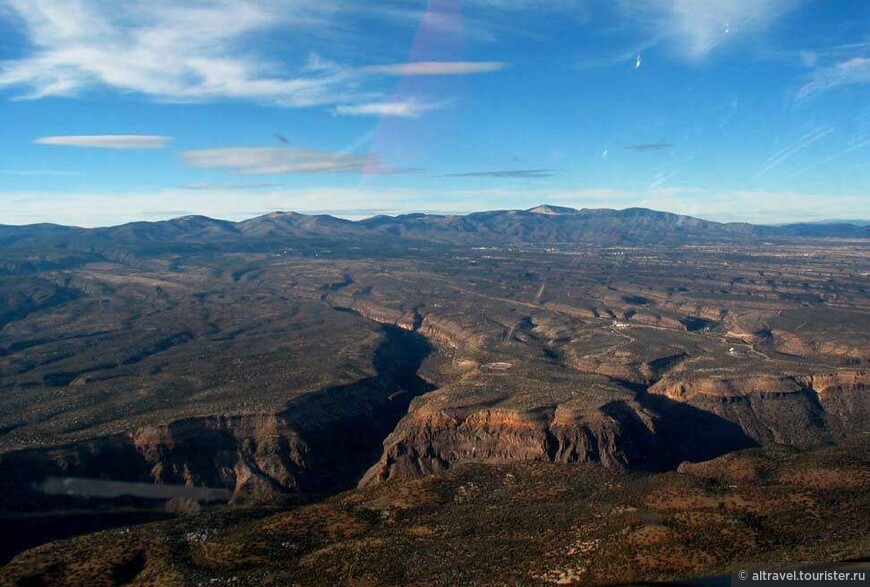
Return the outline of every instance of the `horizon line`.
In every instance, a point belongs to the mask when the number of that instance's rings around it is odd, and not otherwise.
[[[456,216],[469,216],[473,214],[490,213],[527,212],[543,207],[569,210],[574,212],[597,211],[625,212],[631,210],[640,210],[671,215],[725,225],[745,225],[767,227],[776,227],[805,224],[835,225],[840,224],[859,226],[870,225],[870,219],[836,219],[783,221],[766,223],[758,223],[742,220],[721,221],[685,214],[640,206],[629,206],[624,208],[592,207],[575,208],[570,206],[544,203],[527,208],[513,208],[483,209],[467,211],[422,209],[418,211],[401,211],[389,209],[357,209],[275,210],[251,212],[251,216],[247,216],[236,220],[183,211],[146,212],[145,215],[162,216],[153,220],[145,219],[130,220],[113,224],[86,226],[53,222],[34,222],[18,224],[10,224],[0,221],[0,227],[11,227],[22,228],[38,226],[50,226],[88,230],[113,228],[138,223],[152,224],[182,220],[186,218],[203,218],[216,221],[237,224],[275,214],[295,214],[305,216],[324,216],[355,223],[379,217],[399,218],[403,216],[416,215],[445,217]],[[550,216],[571,215],[570,211],[563,214],[534,213],[541,216]]]

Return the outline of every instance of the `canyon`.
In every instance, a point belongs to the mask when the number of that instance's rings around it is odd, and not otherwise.
[[[236,224],[195,217],[87,231],[57,227],[0,227],[3,260],[0,277],[0,525],[37,528],[3,547],[6,560],[37,543],[46,515],[92,512],[106,521],[94,529],[128,524],[130,511],[175,518],[165,528],[222,518],[259,520],[268,512],[328,508],[384,491],[394,499],[422,483],[481,484],[480,476],[592,475],[598,483],[681,484],[680,478],[727,459],[810,459],[824,453],[853,464],[834,467],[852,480],[867,472],[840,447],[861,447],[868,431],[870,299],[867,295],[869,242],[857,226],[821,236],[793,229],[723,225],[646,211],[617,213],[537,209],[459,218],[418,215],[358,222],[280,213]],[[145,548],[142,560],[129,561],[132,581],[156,571],[163,556]],[[58,539],[78,533],[73,524],[68,531],[42,536]],[[559,582],[542,570],[539,583]]]

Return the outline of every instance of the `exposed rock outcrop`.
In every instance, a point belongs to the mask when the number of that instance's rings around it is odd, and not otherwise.
[[[3,497],[0,505],[20,510],[27,502],[38,503],[44,499],[39,484],[48,477],[72,477],[195,487],[215,487],[230,490],[234,502],[269,502],[288,494],[325,494],[351,488],[381,453],[383,440],[405,413],[412,398],[432,388],[415,374],[429,347],[421,338],[397,328],[385,327],[386,337],[373,359],[378,375],[352,384],[327,388],[298,397],[279,413],[188,418],[157,426],[140,427],[128,433],[100,437],[64,446],[10,452],[0,456],[0,486]]]
[[[658,470],[672,469],[684,460],[703,460],[730,451],[756,445],[738,427],[713,415],[660,398],[641,396],[635,401],[613,401],[597,409],[580,411],[564,406],[530,412],[501,409],[488,409],[462,413],[421,405],[401,421],[395,432],[388,437],[383,455],[378,463],[367,472],[360,485],[365,486],[389,479],[433,473],[464,461],[548,461],[564,463],[597,463],[614,468]]]
[[[653,385],[649,391],[676,401],[685,403],[717,415],[739,425],[746,434],[762,444],[776,443],[803,446],[834,440],[867,431],[870,397],[867,393],[870,376],[865,370],[842,370],[838,372],[778,377],[767,375],[721,378],[710,378],[688,381],[666,378]]]

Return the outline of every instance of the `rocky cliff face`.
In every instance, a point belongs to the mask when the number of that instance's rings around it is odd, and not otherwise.
[[[546,422],[529,415],[507,410],[488,410],[462,415],[424,407],[407,416],[385,442],[385,451],[377,465],[368,471],[360,485],[366,485],[396,477],[408,477],[440,471],[457,462],[472,460],[541,460],[545,458],[549,449]]]
[[[287,414],[197,418],[175,422],[162,426],[140,428],[129,433],[103,437],[66,446],[40,450],[29,450],[6,454],[0,459],[5,499],[13,507],[20,507],[20,501],[41,499],[39,484],[50,477],[105,479],[135,483],[151,483],[168,486],[209,487],[229,490],[233,503],[274,501],[287,494],[330,492],[352,486],[366,465],[376,459],[384,432],[399,418],[408,399],[395,389],[367,381],[364,385],[368,399],[352,398],[358,401],[348,412],[329,422],[315,423],[318,415],[309,413],[310,423],[303,422],[304,414],[295,413],[291,419]],[[353,430],[354,447],[348,446],[347,430]],[[363,395],[363,390],[344,390],[351,394]]]
[[[613,401],[596,409],[580,411],[560,404],[553,409],[528,412],[500,409],[490,409],[461,413],[435,409],[423,404],[401,421],[395,432],[386,439],[384,455],[366,474],[359,485],[365,486],[393,478],[409,477],[443,470],[456,463],[468,461],[545,461],[565,463],[598,463],[610,468],[656,470],[672,469],[685,460],[700,461],[731,451],[757,445],[738,426],[714,415],[665,399],[640,395],[636,401]]]
[[[582,409],[559,402],[527,410],[497,407],[459,408],[421,397],[412,404],[410,400],[433,388],[415,375],[427,348],[413,329],[450,344],[466,345],[470,339],[465,331],[425,316],[398,327],[387,326],[388,338],[375,360],[379,376],[355,384],[327,389],[301,397],[280,413],[193,418],[51,449],[34,449],[4,455],[0,461],[6,499],[19,502],[35,489],[22,480],[62,477],[104,478],[168,486],[213,487],[227,490],[235,503],[275,501],[289,494],[331,493],[354,485],[433,473],[467,461],[548,461],[564,463],[598,463],[611,468],[659,470],[673,469],[682,461],[699,461],[758,444],[782,443],[803,446],[834,440],[867,428],[867,372],[856,370],[790,377],[755,376],[685,380],[666,374],[647,390],[639,386],[632,399],[621,399]],[[657,377],[652,371],[641,379]]]
[[[17,509],[44,499],[40,485],[48,478],[84,478],[187,487],[209,487],[227,490],[233,502],[268,502],[290,495],[331,493],[352,487],[380,454],[383,440],[405,414],[412,398],[431,388],[415,374],[429,347],[416,335],[393,328],[385,328],[386,338],[373,359],[378,375],[353,384],[322,389],[292,400],[281,413],[202,417],[180,420],[157,426],[140,427],[128,433],[106,436],[58,447],[17,451],[0,455],[0,486],[3,496],[0,505]]]
[[[549,461],[567,463],[597,463],[614,468],[660,470],[675,468],[681,461],[701,461],[741,448],[760,445],[781,444],[804,447],[830,442],[868,430],[867,372],[854,371],[791,377],[765,376],[683,382],[663,380],[644,391],[639,391],[634,401],[612,401],[597,409],[580,411],[561,405],[533,412],[499,409],[467,411],[434,408],[421,399],[386,442],[383,456],[361,481],[362,487],[388,479],[433,473],[465,461]]]
[[[297,490],[306,482],[307,473],[312,467],[310,445],[279,416],[243,416],[228,418],[215,417],[178,422],[165,426],[140,429],[124,438],[124,444],[129,442],[137,457],[150,468],[148,477],[154,483],[172,485],[225,487],[231,490],[234,501],[262,500],[274,497],[282,492]]]
[[[651,387],[650,392],[706,411],[738,424],[747,435],[762,444],[785,444],[802,446],[831,441],[867,430],[870,405],[866,392],[870,383],[870,375],[864,370],[843,370],[836,372],[797,376],[748,376],[718,379],[710,378],[685,381],[665,378]]]
[[[282,491],[292,491],[305,482],[306,472],[311,466],[308,445],[277,416],[251,416],[198,418],[174,422],[165,426],[143,427],[126,434],[118,434],[55,448],[20,451],[3,455],[0,466],[3,472],[4,500],[14,507],[24,501],[43,499],[40,489],[43,482],[51,478],[108,479],[130,483],[151,483],[168,486],[207,487],[229,490],[236,501],[270,499]]]

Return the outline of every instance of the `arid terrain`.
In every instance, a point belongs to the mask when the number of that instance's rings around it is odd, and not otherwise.
[[[715,223],[642,209],[581,211],[543,206],[527,211],[489,212],[460,217],[416,215],[351,222],[323,216],[271,214],[236,224],[199,217],[90,230],[52,226],[0,227],[0,529],[5,528],[0,584],[35,585],[309,585],[454,585],[595,584],[719,575],[740,561],[827,561],[865,558],[870,552],[867,451],[870,368],[870,241],[866,227],[850,225],[759,226]],[[49,540],[116,525],[120,528],[25,550]],[[128,524],[167,517],[174,518],[140,527]]]
[[[735,563],[857,559],[866,556],[870,505],[867,444],[865,440],[805,453],[783,448],[752,449],[699,464],[685,464],[672,473],[626,473],[589,464],[566,465],[545,462],[463,463],[440,475],[390,481],[301,507],[229,509],[132,528],[109,530],[84,538],[53,543],[25,552],[4,568],[5,584],[32,585],[356,585],[558,585],[622,583],[729,574]]]

